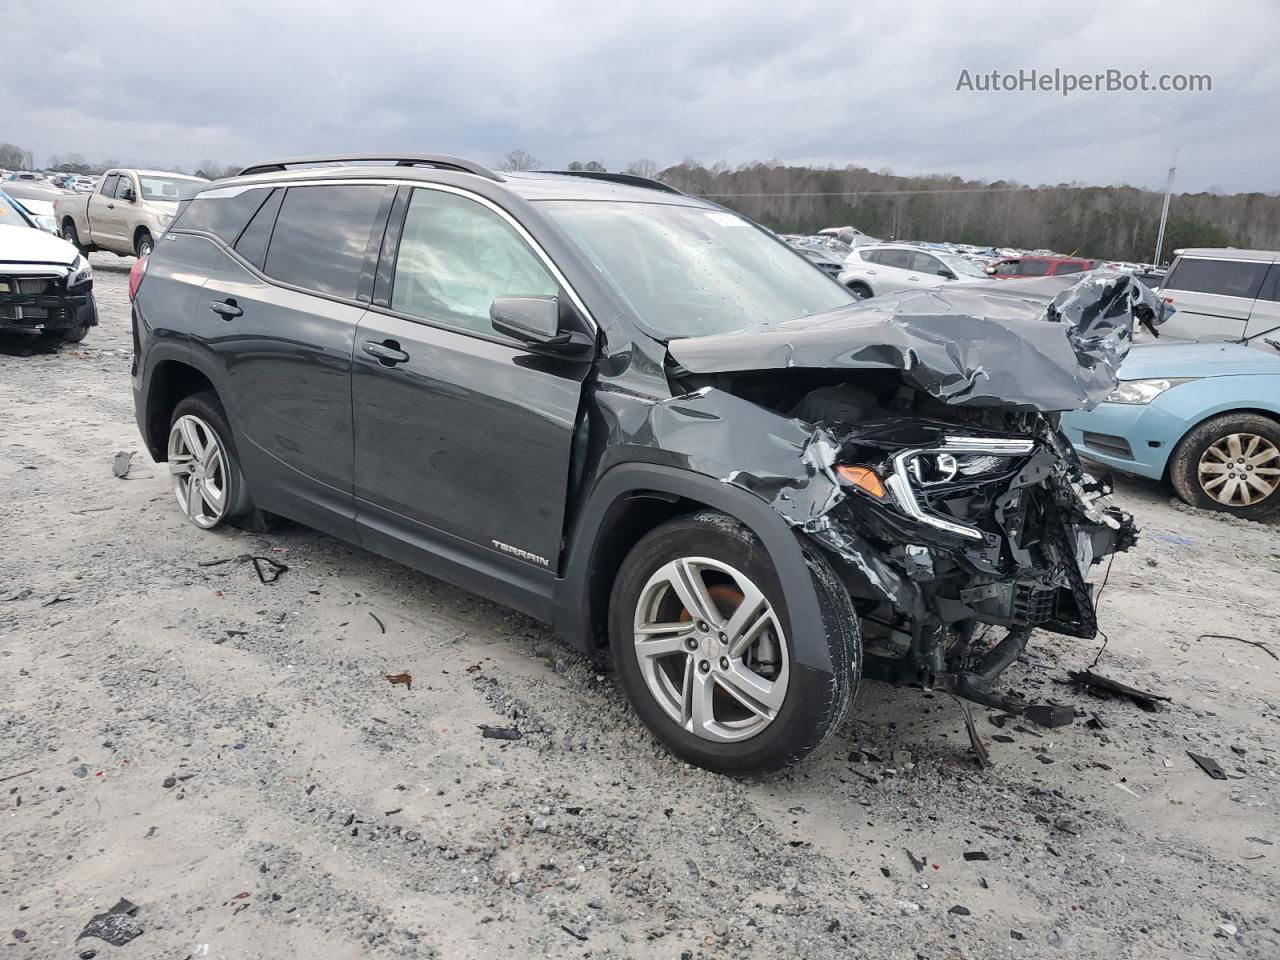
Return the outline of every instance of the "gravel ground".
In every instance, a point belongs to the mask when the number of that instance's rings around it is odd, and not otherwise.
[[[1188,510],[1157,485],[1124,483],[1118,496],[1144,528],[1138,549],[1116,558],[1100,607],[1110,641],[1098,670],[1173,698],[1160,712],[1092,698],[1068,685],[1065,671],[1087,666],[1100,646],[1040,633],[1009,677],[1025,693],[1079,705],[1080,720],[1054,731],[974,715],[996,765],[980,772],[969,755],[960,709],[952,698],[864,683],[846,729],[788,777],[735,782],[675,763],[634,719],[612,676],[555,643],[542,626],[489,602],[309,530],[292,526],[266,538],[237,531],[202,534],[179,516],[164,471],[149,462],[135,430],[129,381],[127,259],[93,257],[102,323],[83,344],[24,357],[21,343],[0,347],[0,805],[0,943],[10,958],[136,958],[561,957],[711,958],[1280,957],[1280,735],[1280,664],[1261,648],[1210,634],[1264,641],[1280,653],[1279,529]],[[78,936],[87,922],[123,897],[135,904],[141,935],[122,947]],[[279,581],[264,586],[246,563],[203,564],[251,552],[289,564]],[[1210,779],[1186,752],[1215,757],[1229,779]],[[116,451],[137,451],[127,480],[111,474]],[[483,738],[481,725],[519,728],[516,741]],[[411,689],[386,680],[409,672]]]

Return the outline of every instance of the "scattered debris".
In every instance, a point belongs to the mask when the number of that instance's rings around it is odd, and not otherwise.
[[[990,859],[989,855],[984,851],[967,851],[963,853],[963,859],[966,861],[989,861]]]
[[[1065,815],[1055,817],[1053,824],[1054,828],[1062,832],[1074,835],[1078,835],[1084,832],[1084,823],[1076,817]]]
[[[991,761],[978,733],[971,712],[967,703],[953,695],[953,699],[959,704],[962,710],[965,725],[971,748],[979,768],[985,770],[991,766]]]
[[[123,946],[144,931],[134,916],[139,909],[136,905],[122,898],[107,912],[96,915],[91,919],[77,938],[94,937],[101,939],[115,946]]]
[[[948,911],[949,914],[961,916],[971,916],[971,911],[962,905],[953,905]]]
[[[919,873],[923,872],[926,864],[926,860],[922,858],[918,858],[905,848],[903,848],[911,863],[916,872]]]
[[[1213,779],[1222,780],[1227,780],[1228,776],[1214,759],[1187,751],[1187,755],[1208,775]]]
[[[1041,727],[1054,728],[1070,725],[1075,719],[1074,707],[1068,705],[1052,704],[1034,704],[1027,707],[1023,714],[1027,719]]]
[[[198,562],[196,566],[205,567],[212,567],[234,562],[252,562],[259,579],[264,584],[274,583],[282,573],[288,570],[288,566],[268,557],[244,554],[238,556],[209,561]]]
[[[113,460],[112,467],[113,474],[117,478],[123,479],[127,477],[131,469],[131,463],[132,453],[123,451],[115,453]]]
[[[88,767],[82,764],[72,769],[72,774],[78,778],[85,778],[88,774]]]
[[[1071,680],[1096,695],[1108,697],[1127,697],[1139,707],[1148,712],[1157,712],[1159,702],[1172,702],[1172,697],[1145,692],[1087,670],[1082,671],[1071,671],[1067,674]]]
[[[30,768],[16,773],[0,776],[0,782],[4,782],[31,774],[36,772],[36,768]]]
[[[560,928],[580,942],[584,942],[588,940],[588,935],[574,930],[567,925],[561,924]]]
[[[376,614],[369,610],[369,614],[379,627],[382,634],[386,635],[386,628],[383,622]]]
[[[1197,637],[1197,640],[1212,639],[1222,639],[1231,640],[1257,647],[1265,652],[1274,660],[1280,661],[1280,656],[1265,643],[1232,635],[1202,634]]]
[[[1214,935],[1223,938],[1232,938],[1236,936],[1238,929],[1235,924],[1227,922],[1219,925],[1218,932]]]
[[[523,735],[521,731],[513,727],[497,727],[485,725],[481,725],[482,737],[490,739],[507,740],[512,741],[521,739]]]
[[[62,594],[58,594],[41,604],[42,607],[49,607],[61,603],[70,601],[74,599],[71,595]]]
[[[412,675],[407,672],[402,673],[385,675],[387,680],[393,685],[404,685],[409,692],[412,688]]]

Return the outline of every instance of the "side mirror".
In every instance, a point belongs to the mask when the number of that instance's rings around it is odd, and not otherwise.
[[[577,353],[587,348],[591,342],[584,334],[560,330],[560,304],[555,296],[499,296],[493,301],[490,308],[490,319],[495,330],[525,343],[563,353]]]
[[[956,274],[949,269],[945,268],[937,270],[937,274],[942,277],[949,280],[956,280],[957,278]]]
[[[132,187],[126,187],[120,197],[120,199],[131,203],[136,201],[136,194]]]
[[[984,268],[984,272],[993,276],[996,272],[996,268],[993,266],[988,266]]]

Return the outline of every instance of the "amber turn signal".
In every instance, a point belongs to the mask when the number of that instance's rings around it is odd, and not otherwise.
[[[879,499],[884,497],[884,488],[878,475],[869,467],[841,465],[835,468],[835,472],[842,482],[848,485],[856,487]]]

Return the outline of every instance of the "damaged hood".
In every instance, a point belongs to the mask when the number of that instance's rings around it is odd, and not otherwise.
[[[886,295],[819,314],[727,334],[673,340],[667,344],[669,358],[689,373],[702,374],[793,368],[898,370],[908,384],[950,404],[1052,412],[1093,408],[1115,388],[1119,366],[1131,346],[1134,322],[1158,323],[1159,306],[1150,290],[1127,274],[1096,272],[1085,274],[1065,290],[1039,281],[930,289]]]

